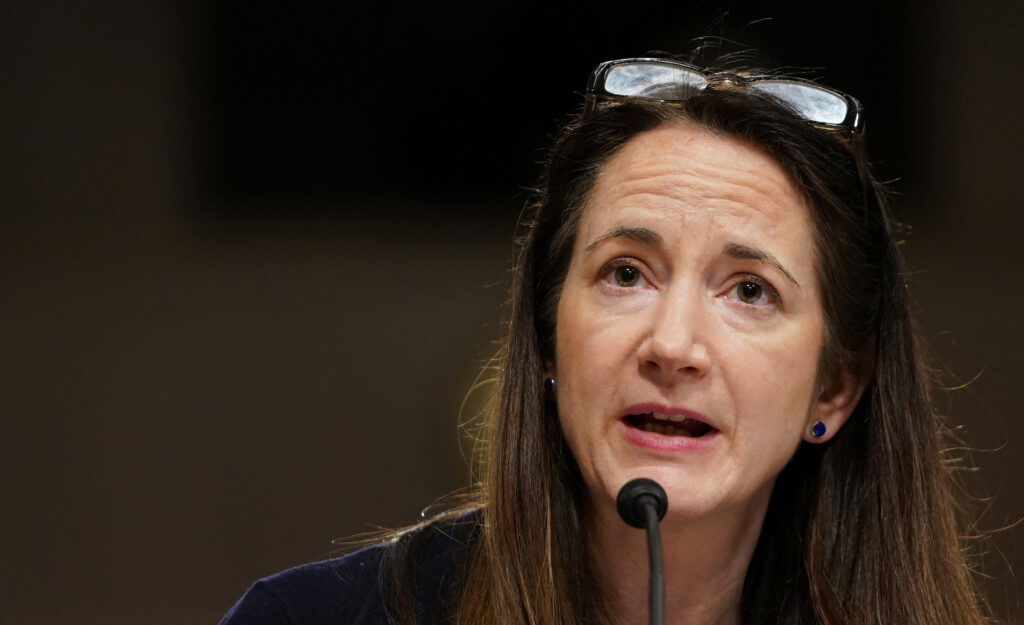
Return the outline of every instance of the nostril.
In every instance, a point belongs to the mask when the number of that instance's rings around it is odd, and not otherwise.
[[[658,355],[650,354],[639,359],[639,367],[642,373],[646,373],[650,375],[671,376],[677,376],[682,375],[691,377],[704,375],[710,369],[710,362],[704,350],[699,349],[687,352],[680,355]]]
[[[639,359],[645,366],[655,369],[668,371],[691,372],[698,372],[707,368],[709,361],[707,351],[703,346],[692,343],[670,345],[664,344],[658,345],[653,345],[647,350],[639,354]]]

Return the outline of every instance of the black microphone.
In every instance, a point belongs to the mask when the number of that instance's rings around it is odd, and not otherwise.
[[[665,515],[668,506],[667,495],[659,483],[647,478],[636,478],[625,484],[620,490],[617,496],[617,510],[621,518],[629,525],[636,528],[646,528],[649,556],[649,625],[664,625],[664,584],[660,536],[658,524]]]

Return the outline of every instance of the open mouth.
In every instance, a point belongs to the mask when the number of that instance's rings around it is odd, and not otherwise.
[[[668,415],[655,412],[626,415],[625,420],[629,426],[648,432],[664,435],[697,438],[704,436],[712,432],[714,428],[703,422],[681,415]]]

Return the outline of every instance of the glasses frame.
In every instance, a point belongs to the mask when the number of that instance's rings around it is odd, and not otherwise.
[[[707,84],[698,91],[708,90],[753,90],[771,95],[791,108],[800,118],[817,127],[832,130],[847,130],[858,134],[862,132],[864,124],[863,107],[857,99],[840,91],[825,87],[807,79],[761,75],[746,75],[729,72],[709,72],[702,68],[686,63],[669,59],[653,57],[639,57],[607,61],[599,64],[591,73],[587,82],[584,113],[588,116],[596,108],[598,99],[626,101],[630,100],[659,102],[672,105],[683,102],[687,99],[662,99],[637,95],[622,95],[609,92],[605,86],[608,75],[614,68],[634,64],[654,64],[683,69],[701,76]],[[832,123],[808,118],[787,101],[767,91],[758,90],[757,84],[797,84],[841,98],[847,105],[846,115],[842,122]]]

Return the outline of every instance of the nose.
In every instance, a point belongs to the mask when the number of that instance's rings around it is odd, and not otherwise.
[[[642,371],[659,377],[664,381],[673,381],[681,377],[702,377],[710,368],[710,355],[708,341],[708,310],[703,306],[700,296],[693,293],[666,293],[650,313],[649,326],[638,351],[638,360]]]

